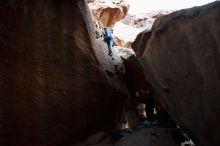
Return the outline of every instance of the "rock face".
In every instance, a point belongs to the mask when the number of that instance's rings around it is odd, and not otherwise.
[[[122,40],[116,36],[115,39],[115,44],[118,46],[120,46],[124,48],[131,48],[132,41],[131,43],[131,41],[127,41],[127,42],[123,40]]]
[[[89,5],[92,10],[94,17],[103,24],[104,27],[108,26],[109,27],[113,25],[118,21],[125,17],[128,11],[129,5],[127,4],[122,0],[96,0],[92,2],[89,1]]]
[[[107,45],[101,40],[96,39],[95,34],[96,30],[94,26],[90,12],[84,1],[60,0],[56,1],[50,0],[39,0],[35,1],[17,0],[11,1],[1,0],[0,5],[0,81],[0,146],[45,146],[64,145],[70,142],[79,140],[96,131],[105,127],[111,126],[114,121],[115,114],[117,110],[117,103],[120,98],[118,93],[112,91],[111,82],[106,76],[105,69],[113,70],[114,64],[109,61],[110,59],[107,55]]]
[[[172,10],[167,11],[163,10],[159,10],[157,11],[152,11],[147,13],[143,13],[132,15],[131,14],[127,15],[124,19],[121,20],[121,22],[127,25],[133,26],[133,27],[137,28],[144,27],[146,29],[151,29],[152,26],[155,20],[159,18],[172,12],[174,11]]]
[[[96,1],[94,0],[86,0],[87,3],[90,3]]]
[[[172,12],[173,11],[154,11],[152,12],[146,13],[133,15],[129,14],[123,19],[115,24],[113,28],[114,32],[114,35],[117,36],[117,40],[116,41],[117,45],[124,47],[131,48],[131,44],[135,39],[137,35],[141,32],[145,30],[150,30],[155,20],[159,18],[164,15],[166,15]]]
[[[197,145],[202,146],[206,146],[210,145],[214,146],[218,146],[220,142],[219,136],[220,134],[220,128],[219,124],[220,120],[220,108],[219,104],[220,90],[220,17],[220,2],[218,1],[202,7],[197,7],[189,9],[178,11],[166,16],[162,17],[155,22],[152,29],[152,32],[144,32],[138,35],[133,46],[139,57],[147,79],[151,82],[158,94],[157,98],[164,106],[179,125],[189,133]]]

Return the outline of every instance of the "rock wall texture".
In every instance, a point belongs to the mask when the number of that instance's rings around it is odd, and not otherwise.
[[[145,78],[144,74],[143,69],[141,66],[139,61],[138,60],[135,55],[133,55],[127,58],[128,59],[123,59],[126,71],[126,77],[127,87],[131,93],[135,96],[135,92],[141,90],[139,89],[148,90],[152,88],[149,82],[146,81]]]
[[[135,14],[135,15],[130,14],[126,15],[126,17],[125,18],[121,20],[121,22],[127,25],[134,26],[132,27],[139,28],[144,27],[146,29],[151,29],[152,26],[154,21],[159,18],[172,12],[174,11],[172,10],[167,11],[163,10],[159,10],[157,11],[153,11],[146,13]]]
[[[79,140],[96,131],[112,125],[117,108],[118,93],[113,92],[111,85],[109,85],[110,81],[106,76],[104,72],[106,68],[112,69],[114,65],[111,64],[107,55],[107,45],[102,41],[96,39],[94,26],[90,12],[84,1],[60,0],[40,0],[34,1],[18,0],[0,1],[0,103],[0,146],[47,146],[64,145],[70,142]]]
[[[130,50],[132,42],[130,41],[126,41],[122,40],[118,37],[116,35],[115,40],[115,44],[118,46],[120,46],[124,48],[129,48]]]
[[[113,28],[114,35],[117,36],[116,39],[116,44],[123,47],[130,48],[132,43],[135,39],[139,33],[145,30],[150,30],[155,20],[159,18],[172,12],[174,11],[151,11],[153,12],[137,14],[133,15],[129,14],[124,17],[126,18],[124,18],[118,22],[116,22]]]
[[[164,16],[157,20],[154,24],[151,32],[144,32],[138,35],[133,46],[139,57],[147,79],[151,82],[158,94],[157,98],[164,106],[180,126],[188,132],[197,145],[202,146],[206,146],[210,145],[214,146],[218,146],[220,142],[219,136],[220,134],[220,128],[219,124],[220,120],[220,108],[219,104],[220,90],[220,13],[220,1],[215,2],[201,7],[196,7],[189,9],[178,11],[166,16]]]
[[[92,11],[95,18],[102,23],[104,27],[108,26],[109,27],[113,25],[118,21],[125,17],[128,11],[129,5],[127,4],[122,0],[97,0],[90,2],[89,0],[89,5]]]

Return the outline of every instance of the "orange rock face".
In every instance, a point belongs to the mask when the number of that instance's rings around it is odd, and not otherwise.
[[[103,24],[104,27],[108,26],[109,27],[113,25],[118,21],[125,17],[128,11],[128,4],[127,4],[123,1],[113,0],[115,1],[105,0],[95,0],[94,2],[90,2],[89,5],[92,10],[94,17]]]
[[[126,48],[131,48],[132,41],[131,43],[131,41],[125,42],[116,36],[115,38],[115,42],[117,46],[120,46]]]

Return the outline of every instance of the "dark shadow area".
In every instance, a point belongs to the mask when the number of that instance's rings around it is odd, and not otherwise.
[[[127,88],[129,91],[131,95],[131,96],[135,96],[135,91],[141,89],[145,90],[152,89],[152,87],[149,82],[145,79],[144,73],[139,61],[138,60],[134,55],[126,59],[122,58],[126,71],[125,78],[126,78]]]

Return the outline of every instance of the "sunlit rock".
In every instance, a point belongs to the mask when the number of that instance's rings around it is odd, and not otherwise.
[[[117,38],[116,43],[121,46],[124,47],[131,48],[131,42],[133,42],[138,34],[143,31],[146,30],[150,30],[155,20],[159,18],[172,12],[173,11],[154,11],[152,12],[139,14],[133,15],[129,14],[123,19],[115,24],[113,28],[114,32],[114,35],[118,37]]]
[[[125,17],[128,11],[129,5],[122,0],[95,0],[95,1],[88,3],[92,11],[95,18],[96,19],[102,23],[104,27],[108,26],[108,27],[113,25],[118,21]]]

